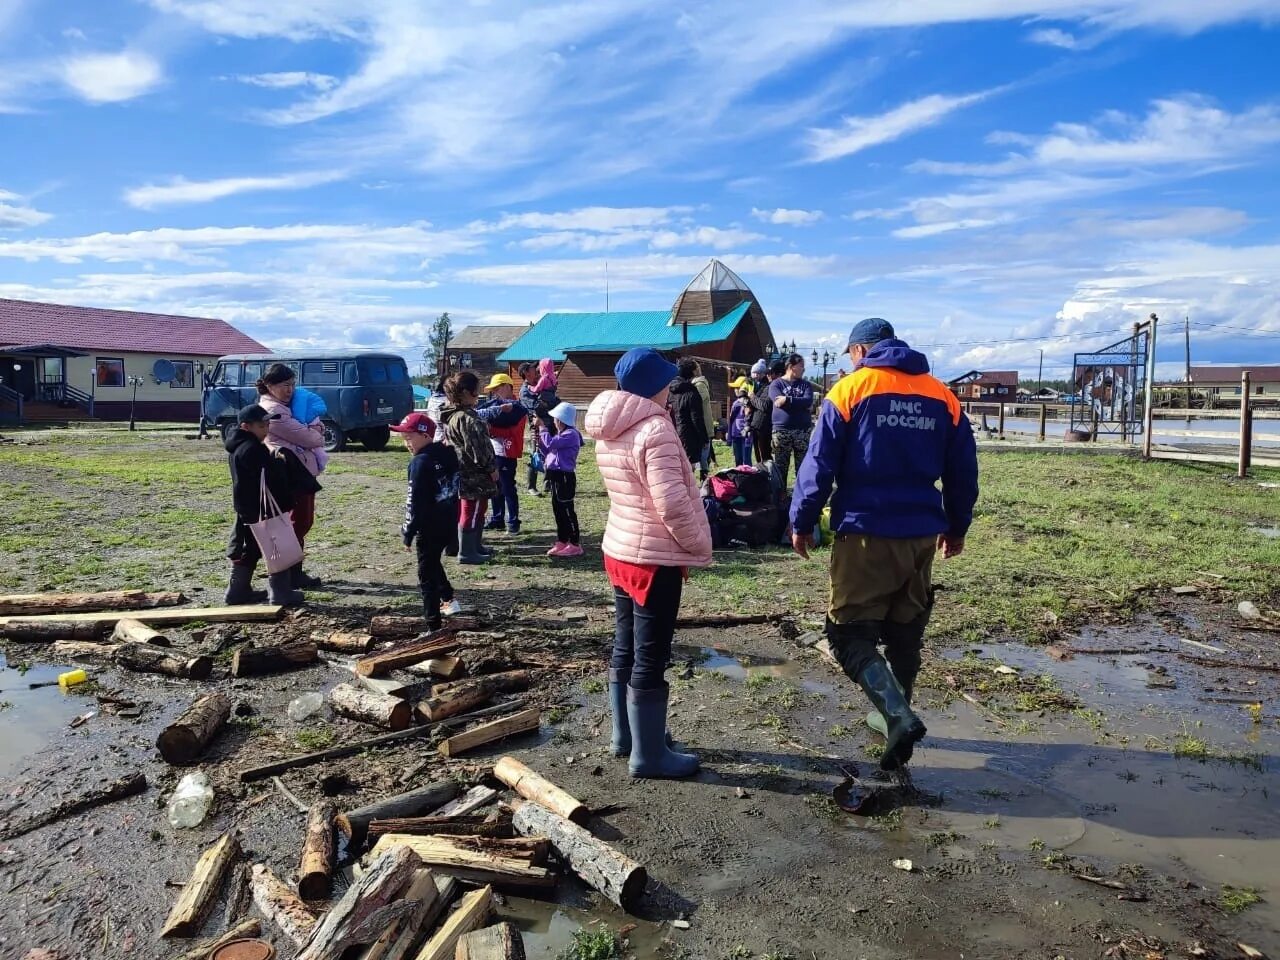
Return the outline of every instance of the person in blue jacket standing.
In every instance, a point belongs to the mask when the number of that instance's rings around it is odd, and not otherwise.
[[[836,535],[830,562],[830,599],[825,631],[844,672],[862,688],[880,715],[868,721],[883,730],[887,742],[880,766],[889,771],[906,765],[927,728],[910,707],[913,686],[920,667],[924,633],[932,610],[932,564],[939,550],[945,559],[961,554],[979,490],[976,446],[970,424],[952,390],[930,374],[927,357],[896,337],[891,324],[873,317],[854,326],[847,347],[854,369],[828,392],[797,478],[791,509],[794,551],[805,558],[813,542],[811,534],[830,496],[832,529]]]

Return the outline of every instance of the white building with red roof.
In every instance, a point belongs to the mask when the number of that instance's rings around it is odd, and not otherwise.
[[[200,415],[202,375],[220,355],[269,352],[267,348],[222,320],[63,305],[0,298],[0,419],[14,420],[20,407],[22,421],[60,421],[85,419],[128,420],[136,388],[136,418],[143,421],[196,421]]]

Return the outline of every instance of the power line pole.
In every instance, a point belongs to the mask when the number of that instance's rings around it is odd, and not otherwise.
[[[1186,406],[1189,411],[1192,407],[1192,392],[1191,369],[1190,351],[1189,328],[1189,315],[1184,318],[1185,367]]]
[[[1042,348],[1039,352],[1039,362],[1037,382],[1037,394],[1043,389],[1043,364],[1044,352]]]

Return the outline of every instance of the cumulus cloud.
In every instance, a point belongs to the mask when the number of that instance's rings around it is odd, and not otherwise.
[[[30,206],[21,196],[0,188],[0,229],[18,229],[38,225],[51,219],[52,215],[38,210]]]
[[[297,190],[333,182],[345,178],[346,172],[333,170],[308,172],[273,176],[227,178],[204,181],[192,181],[177,176],[165,184],[150,184],[125,190],[124,197],[127,203],[137,208],[150,210],[161,206],[209,202],[242,193],[278,190]]]
[[[823,162],[846,157],[875,146],[896,140],[911,133],[937,124],[955,111],[979,102],[990,95],[991,91],[959,96],[931,95],[906,103],[879,115],[845,117],[838,128],[811,128],[808,133],[809,154],[807,159],[811,162]]]
[[[824,218],[823,211],[811,210],[777,208],[773,210],[768,210],[753,208],[750,213],[756,219],[776,225],[805,226],[815,224]]]
[[[110,103],[128,101],[149,92],[162,81],[162,71],[159,63],[148,55],[139,51],[127,50],[116,54],[84,54],[67,59],[63,65],[62,79],[79,96],[92,103]]]

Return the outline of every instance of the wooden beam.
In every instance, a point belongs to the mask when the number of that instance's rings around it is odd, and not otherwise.
[[[435,810],[458,795],[460,788],[455,781],[442,781],[397,795],[384,798],[362,807],[341,813],[336,818],[336,825],[354,848],[363,848],[369,823],[375,820],[417,816]]]
[[[497,791],[484,785],[477,785],[468,790],[466,794],[455,799],[433,812],[433,816],[443,818],[454,818],[466,815],[487,805],[497,798]]]
[[[231,675],[237,678],[278,672],[312,664],[318,660],[318,651],[316,645],[309,641],[291,641],[279,645],[258,647],[250,645],[241,648],[232,656]]]
[[[451,656],[433,657],[419,663],[407,665],[403,669],[416,675],[440,678],[446,680],[454,680],[466,673],[466,665],[460,658]]]
[[[150,626],[131,618],[126,618],[117,622],[111,638],[113,642],[124,643],[132,642],[165,647],[172,646],[169,638],[155,630]]]
[[[385,834],[392,833],[427,836],[434,835],[459,835],[506,839],[511,837],[513,829],[509,818],[503,817],[493,820],[481,815],[465,815],[459,817],[439,816],[409,817],[370,821],[367,830],[368,838],[375,840]]]
[[[434,657],[448,654],[457,648],[456,630],[449,628],[428,635],[424,639],[369,656],[356,661],[356,673],[363,676],[381,676],[394,669],[401,669]]]
[[[240,853],[239,845],[233,834],[229,832],[224,834],[200,856],[192,873],[170,913],[161,932],[162,938],[194,936],[218,893],[227,870]]]
[[[615,904],[632,912],[644,892],[647,881],[647,871],[642,865],[616,850],[581,827],[535,803],[524,801],[516,805],[512,824],[520,834],[549,838],[558,855],[587,883]]]
[[[155,626],[166,625],[178,625],[198,621],[210,623],[229,622],[255,622],[272,621],[278,619],[284,607],[272,605],[244,605],[223,607],[138,610],[126,614],[116,611],[59,614],[52,616],[12,616],[0,617],[0,624],[6,627],[40,622],[97,623],[112,625],[125,618]]]
[[[473,931],[460,937],[456,946],[455,960],[525,960],[526,955],[521,934],[514,924],[506,921],[498,924]]]
[[[157,739],[157,746],[163,758],[170,764],[181,765],[193,763],[227,721],[231,711],[231,699],[226,693],[216,692],[196,699],[174,722],[163,729]]]
[[[529,709],[510,717],[506,717],[487,723],[444,740],[439,746],[439,752],[446,757],[456,757],[467,751],[519,734],[538,730],[540,723],[540,712],[536,709]]]
[[[359,956],[359,960],[399,960],[406,954],[418,937],[424,922],[434,911],[440,894],[431,871],[425,867],[416,871],[404,895],[404,900],[417,901],[418,905],[411,914],[389,925],[384,933]]]
[[[336,805],[329,800],[321,800],[312,805],[309,811],[298,873],[298,893],[303,900],[316,900],[328,897],[331,889],[331,876],[334,854],[334,820],[337,814]]]
[[[413,708],[408,701],[393,696],[359,688],[353,684],[340,684],[329,692],[329,702],[336,712],[343,716],[394,730],[403,730],[413,722]]]
[[[438,872],[476,883],[482,883],[513,890],[544,889],[554,886],[557,877],[549,869],[533,862],[538,856],[534,849],[502,846],[515,842],[472,837],[421,836],[402,834],[384,834],[375,844],[369,856],[376,857],[399,847],[411,848],[424,864]]]
[[[590,816],[590,811],[585,805],[562,789],[544,778],[514,757],[505,756],[498,761],[494,768],[495,777],[526,799],[536,802],[551,811],[576,823],[581,823]]]
[[[178,605],[188,600],[183,594],[176,592],[149,592],[141,590],[123,590],[81,594],[29,594],[0,596],[0,616],[24,616],[101,611],[113,611],[136,610]]]
[[[251,873],[251,888],[254,903],[265,918],[271,921],[295,946],[304,943],[315,927],[316,919],[314,915],[293,890],[276,877],[265,864],[254,864]]]
[[[487,921],[493,910],[492,887],[485,886],[464,896],[455,910],[418,953],[415,960],[454,960],[457,942],[462,936],[479,928]]]
[[[8,640],[20,642],[45,643],[59,641],[93,643],[104,640],[111,626],[109,622],[86,622],[55,619],[54,620],[12,621],[0,625],[0,631]]]
[[[296,956],[296,960],[339,960],[349,947],[374,942],[390,924],[411,914],[419,906],[417,901],[401,900],[400,896],[410,884],[422,864],[412,850],[405,847],[397,847],[375,860],[359,879],[355,881],[325,915]]]

